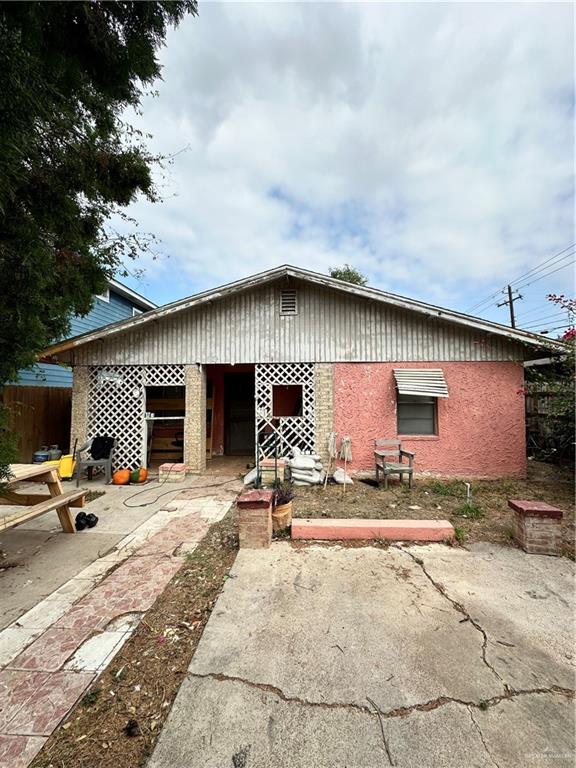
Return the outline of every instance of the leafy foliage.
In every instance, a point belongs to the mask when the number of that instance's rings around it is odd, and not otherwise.
[[[353,267],[347,264],[342,267],[330,267],[329,272],[330,276],[336,279],[342,280],[356,285],[365,286],[369,279]]]
[[[143,92],[161,73],[156,53],[163,44],[169,26],[178,23],[186,13],[197,13],[196,0],[172,2],[33,2],[0,4],[0,307],[0,383],[14,379],[19,369],[33,365],[37,353],[53,340],[68,334],[70,313],[85,314],[90,310],[93,295],[101,292],[123,262],[138,255],[139,237],[118,237],[106,230],[106,222],[141,194],[153,202],[157,199],[150,168],[156,159],[145,148],[144,137],[122,119],[127,108],[138,109]],[[8,461],[8,447],[1,437],[0,431],[0,463]]]
[[[571,322],[569,328],[562,336],[565,346],[563,350],[552,357],[550,364],[542,367],[533,366],[527,370],[525,393],[538,399],[542,417],[539,421],[538,432],[535,441],[539,448],[536,452],[539,458],[557,460],[574,459],[575,410],[576,406],[575,397],[576,331],[574,327],[574,318],[576,314],[576,300],[563,295],[549,294],[547,299],[568,313]]]
[[[274,491],[273,502],[275,506],[280,506],[288,503],[294,499],[295,495],[293,491],[292,486],[289,482],[285,481],[278,484]]]

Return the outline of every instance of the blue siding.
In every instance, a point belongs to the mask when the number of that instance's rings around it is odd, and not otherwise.
[[[109,301],[105,301],[97,297],[95,299],[94,305],[89,314],[83,317],[74,316],[71,321],[70,337],[79,335],[132,316],[132,310],[135,305],[124,297],[114,293],[111,288]]]
[[[34,366],[33,368],[20,371],[16,384],[24,386],[59,387],[72,387],[72,370],[67,367],[43,363]]]
[[[114,292],[111,287],[108,302],[96,296],[92,310],[84,317],[75,316],[71,319],[70,332],[70,337],[79,335],[132,316],[132,311],[136,304]],[[17,381],[12,383],[24,386],[62,387],[72,387],[72,369],[63,366],[41,363],[30,369],[20,371]]]

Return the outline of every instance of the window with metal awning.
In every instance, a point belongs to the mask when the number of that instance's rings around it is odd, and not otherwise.
[[[394,375],[398,392],[401,395],[448,398],[448,389],[442,369],[410,369],[394,369]]]
[[[411,369],[393,369],[398,393],[397,408],[397,430],[399,435],[416,436],[429,436],[438,435],[438,421],[437,398],[448,398],[448,389],[442,369]]]

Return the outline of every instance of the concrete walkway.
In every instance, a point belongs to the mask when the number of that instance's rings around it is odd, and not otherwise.
[[[108,665],[183,562],[185,554],[195,548],[213,522],[222,518],[230,506],[232,499],[207,496],[204,488],[183,490],[178,486],[150,507],[128,510],[121,500],[136,492],[136,488],[107,488],[106,496],[89,504],[86,510],[95,512],[101,519],[97,528],[71,535],[56,531],[45,541],[42,556],[26,549],[30,529],[21,528],[11,532],[12,541],[20,537],[25,579],[13,568],[3,574],[11,581],[8,590],[3,589],[2,602],[7,601],[17,616],[0,634],[0,768],[25,768],[63,718],[99,673]],[[151,488],[131,503],[143,503],[167,489]],[[19,607],[33,602],[40,589],[46,595],[24,613]],[[104,556],[93,559],[98,547],[104,547]],[[44,526],[57,525],[57,519],[41,521]],[[120,529],[127,527],[131,532],[123,536]],[[136,527],[132,524],[139,518],[144,520]],[[63,547],[70,560],[63,560]],[[190,484],[202,485],[201,479]],[[86,559],[93,561],[83,568]],[[47,570],[42,580],[42,567]]]
[[[516,768],[529,765],[562,767],[574,765],[574,640],[573,613],[574,565],[566,559],[528,556],[516,549],[477,545],[470,551],[438,545],[361,549],[313,546],[296,550],[286,543],[276,543],[267,551],[241,551],[209,621],[148,768],[373,768],[389,765],[411,768]]]

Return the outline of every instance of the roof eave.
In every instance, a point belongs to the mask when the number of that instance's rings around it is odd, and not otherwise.
[[[126,319],[47,347],[41,354],[42,359],[66,352],[84,344],[99,340],[168,316],[174,313],[215,301],[241,290],[245,290],[271,282],[282,277],[292,277],[366,298],[447,322],[452,322],[472,328],[478,331],[505,337],[511,341],[527,345],[533,348],[550,350],[563,348],[563,342],[553,342],[548,338],[463,314],[429,304],[364,286],[359,286],[314,272],[288,265],[278,267],[162,306],[135,317]]]

